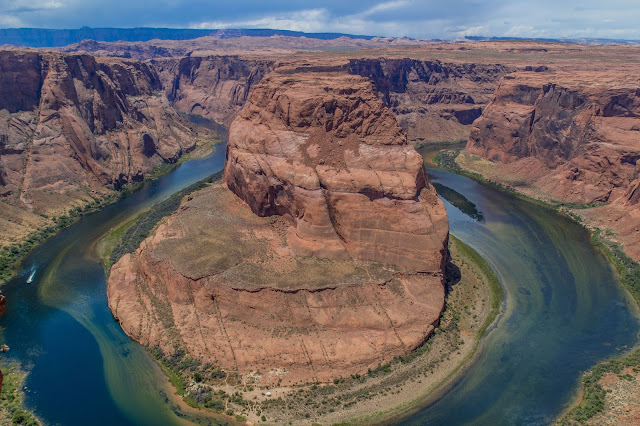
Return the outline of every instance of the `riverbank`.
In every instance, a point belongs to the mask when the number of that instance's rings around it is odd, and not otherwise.
[[[36,426],[41,424],[39,420],[30,412],[23,408],[23,385],[26,374],[14,365],[0,365],[2,371],[4,376],[2,382],[2,390],[0,394],[0,426],[20,424],[27,426]]]
[[[186,152],[174,163],[164,163],[150,171],[145,177],[144,181],[137,182],[125,185],[118,190],[112,190],[106,195],[99,197],[95,197],[90,200],[70,208],[66,214],[50,218],[44,218],[46,226],[25,236],[21,240],[9,245],[0,248],[0,286],[13,277],[18,273],[22,260],[35,248],[64,229],[73,224],[83,216],[102,209],[115,203],[139,189],[145,181],[155,180],[169,173],[185,161],[193,159],[204,158],[212,153],[216,145],[223,141],[220,133],[214,133],[209,128],[203,137],[199,137],[193,150]]]
[[[634,402],[640,380],[640,348],[635,347],[630,354],[627,347],[617,349],[627,354],[598,364],[583,376],[581,385],[570,405],[557,419],[558,424],[573,424],[582,423],[607,424],[613,420],[627,424],[636,424],[634,420],[640,418],[640,409]],[[640,307],[640,265],[625,254],[623,248],[617,243],[608,238],[613,236],[594,225],[580,213],[593,206],[559,202],[537,193],[521,182],[506,181],[491,171],[491,163],[462,151],[460,147],[442,151],[434,158],[434,162],[442,167],[484,183],[515,196],[550,209],[569,217],[589,231],[592,245],[602,251],[618,273],[620,281]]]

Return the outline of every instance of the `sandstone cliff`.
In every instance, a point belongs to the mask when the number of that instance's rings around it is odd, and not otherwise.
[[[182,58],[152,60],[151,64],[157,71],[162,81],[167,96],[172,104],[177,110],[190,114],[196,114],[213,120],[228,127],[246,100],[251,88],[260,81],[262,77],[272,69],[274,62],[267,60],[245,59],[235,56],[189,56]]]
[[[143,179],[144,174],[163,162],[171,162],[195,145],[195,137],[187,122],[179,117],[162,92],[161,82],[156,72],[148,65],[134,61],[95,58],[90,56],[16,51],[0,51],[0,193],[2,201],[26,211],[40,214],[55,215],[65,211],[77,201],[105,193],[105,187],[118,188],[124,184]]]
[[[296,226],[287,239],[297,253],[339,259],[350,258],[383,263],[418,271],[435,271],[441,268],[448,228],[447,216],[432,187],[428,187],[421,156],[406,142],[406,137],[392,115],[375,94],[370,81],[357,76],[350,77],[340,73],[289,72],[285,69],[272,74],[254,89],[247,104],[231,126],[225,175],[228,187],[249,205],[253,212],[262,216],[278,214],[293,217]]]
[[[112,268],[108,285],[109,305],[125,331],[145,345],[161,348],[167,354],[183,347],[189,355],[264,385],[301,383],[360,373],[416,348],[433,331],[444,304],[442,272],[448,237],[448,221],[444,207],[428,184],[420,156],[407,143],[403,132],[366,79],[344,73],[315,73],[291,68],[276,70],[255,87],[230,130],[225,180],[229,188],[217,184],[186,197],[181,208],[143,242],[137,251],[120,259]]]
[[[640,238],[637,231],[640,226],[636,205],[640,172],[637,162],[640,157],[640,78],[627,72],[576,71],[571,73],[561,72],[518,72],[507,76],[501,81],[493,99],[473,126],[466,151],[490,161],[484,165],[476,164],[478,170],[490,178],[513,186],[532,196],[561,202],[604,206],[594,210],[583,210],[578,213],[600,225],[612,228],[634,258],[640,259]]]
[[[436,60],[367,58],[350,60],[350,72],[371,79],[385,103],[392,109],[399,123],[406,132],[410,141],[424,142],[462,140],[467,138],[473,121],[479,117],[483,109],[490,99],[501,77],[516,68],[507,65],[474,63],[449,63]]]

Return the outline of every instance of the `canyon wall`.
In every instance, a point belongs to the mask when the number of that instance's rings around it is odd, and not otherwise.
[[[189,56],[181,58],[161,59],[155,59],[150,62],[161,78],[167,96],[171,103],[177,110],[190,114],[196,114],[213,120],[228,127],[246,100],[251,89],[256,84],[273,68],[273,62],[268,60],[244,59],[237,56],[223,56]]]
[[[342,72],[317,72],[302,67],[276,69],[253,88],[245,105],[231,125],[224,176],[227,187],[217,183],[185,198],[180,209],[143,242],[138,250],[121,258],[111,269],[108,285],[109,306],[126,333],[147,346],[157,347],[168,355],[181,348],[194,358],[240,375],[243,382],[270,385],[324,381],[366,371],[420,346],[435,328],[444,305],[443,271],[448,241],[448,220],[444,206],[427,180],[420,155],[408,144],[404,133],[367,79]]]
[[[453,141],[466,140],[474,120],[480,116],[484,107],[490,100],[500,78],[507,73],[516,69],[512,66],[476,63],[450,63],[434,60],[371,58],[351,59],[349,64],[350,72],[368,78],[373,82],[385,104],[392,109],[400,125],[407,133],[409,140],[415,142]]]
[[[508,75],[501,82],[493,98],[473,127],[466,150],[489,161],[483,165],[476,162],[477,170],[489,178],[507,184],[532,196],[558,202],[598,207],[591,209],[581,209],[577,213],[596,225],[612,229],[633,258],[640,259],[640,221],[637,210],[640,170],[637,163],[640,158],[640,79],[635,74],[612,71],[536,72],[519,72]]]
[[[33,213],[49,215],[60,214],[79,200],[89,200],[106,192],[105,188],[118,188],[125,184],[141,180],[146,173],[163,162],[174,162],[184,151],[194,148],[196,137],[189,124],[170,106],[159,77],[152,67],[142,62],[87,56],[0,50],[0,193],[3,203]]]

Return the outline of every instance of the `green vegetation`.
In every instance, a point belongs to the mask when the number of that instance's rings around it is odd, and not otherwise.
[[[1,366],[4,375],[4,379],[2,385],[2,391],[0,394],[0,425],[7,425],[14,424],[33,426],[41,424],[34,415],[22,407],[23,399],[23,395],[21,388],[26,374],[20,371],[14,366]]]
[[[100,240],[97,251],[102,261],[105,271],[107,278],[112,265],[111,260],[111,254],[116,246],[122,238],[125,232],[135,224],[144,213],[140,213],[139,215],[128,221],[123,223],[109,233]]]
[[[633,353],[622,358],[608,361],[599,364],[583,377],[583,382],[584,394],[581,403],[567,414],[559,423],[562,425],[567,425],[575,422],[584,423],[605,409],[605,403],[606,391],[599,382],[606,373],[620,374],[625,368],[633,368],[633,372],[640,372],[640,349],[636,349]],[[620,376],[621,378],[626,376]]]
[[[38,231],[33,233],[23,241],[0,249],[0,282],[8,281],[17,271],[21,260],[35,247],[60,231],[74,223],[83,215],[97,210],[118,200],[124,196],[124,192],[114,193],[101,199],[95,199],[87,203],[83,206],[77,206],[69,210],[67,214],[52,218],[52,224]]]
[[[460,193],[451,188],[439,183],[433,183],[433,185],[439,195],[440,195],[464,213],[474,219],[478,221],[484,220],[482,213],[478,211],[477,206]]]
[[[145,239],[158,223],[163,218],[174,213],[180,205],[183,198],[189,194],[203,188],[222,177],[222,172],[218,172],[210,176],[185,188],[169,197],[138,217],[124,232],[121,239],[116,243],[111,252],[109,259],[109,264],[112,265],[118,261],[124,254],[131,253],[137,249],[141,242]]]
[[[433,159],[434,163],[443,168],[454,172],[462,174],[469,173],[464,170],[457,164],[456,159],[464,147],[459,148],[451,149],[446,149],[439,152],[435,155]]]
[[[592,233],[592,243],[603,251],[613,265],[615,266],[621,281],[630,292],[640,306],[640,264],[636,262],[625,254],[624,251],[620,245],[606,239],[602,236],[600,231],[596,231]]]
[[[237,411],[248,409],[249,401],[244,400],[240,392],[229,394],[222,390],[215,390],[212,386],[229,383],[238,384],[238,378],[233,375],[229,375],[218,367],[208,363],[204,364],[197,360],[188,356],[182,348],[176,348],[172,354],[165,354],[159,347],[147,348],[149,352],[158,363],[175,388],[178,395],[182,397],[184,402],[194,408],[205,408],[220,414],[225,413],[231,417]]]
[[[481,256],[478,252],[451,234],[450,238],[456,246],[458,251],[462,257],[467,259],[479,269],[485,278],[491,292],[491,305],[489,314],[478,331],[477,336],[479,338],[483,336],[488,328],[494,321],[500,313],[501,307],[504,300],[505,294],[498,277],[488,261]]]

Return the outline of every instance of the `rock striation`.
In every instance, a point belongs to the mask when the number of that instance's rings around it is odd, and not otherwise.
[[[196,137],[188,123],[179,116],[163,93],[161,81],[152,67],[141,62],[88,56],[20,51],[0,51],[0,195],[5,202],[22,209],[40,214],[54,215],[65,211],[76,201],[105,193],[105,188],[118,188],[127,183],[141,180],[146,173],[163,162],[173,162],[185,151],[194,148]]]
[[[230,190],[246,202],[254,213],[260,216],[277,215],[291,217],[296,225],[288,237],[288,242],[297,254],[319,256],[337,260],[349,258],[386,264],[411,270],[427,272],[441,270],[448,232],[448,221],[446,213],[433,188],[428,186],[421,156],[407,143],[405,135],[392,114],[376,95],[370,82],[364,78],[337,73],[289,72],[285,69],[274,73],[255,87],[249,100],[230,128],[225,180]]]
[[[448,238],[448,222],[444,206],[428,183],[419,154],[406,142],[406,137],[367,79],[346,73],[310,72],[303,68],[278,68],[256,85],[230,129],[225,177],[226,186],[215,184],[186,198],[178,212],[167,219],[134,253],[123,256],[111,269],[108,285],[109,306],[127,334],[146,345],[170,354],[181,348],[194,358],[240,375],[242,381],[275,386],[326,380],[366,371],[420,346],[437,325],[444,304],[443,271]]]
[[[575,203],[605,202],[628,194],[632,198],[632,184],[639,174],[636,165],[640,152],[637,144],[640,127],[640,94],[637,81],[625,80],[624,76],[599,73],[539,73],[521,72],[507,76],[501,83],[493,99],[475,124],[466,150],[498,164],[513,164],[514,172],[557,200]],[[533,160],[540,164],[533,167],[528,164]]]
[[[155,59],[150,62],[161,78],[166,94],[172,105],[178,110],[186,113],[199,115],[224,125],[229,126],[240,109],[244,104],[251,89],[256,84],[273,68],[273,61],[266,59],[252,59],[229,55],[223,55],[199,56],[191,55],[183,58],[161,59]]]

